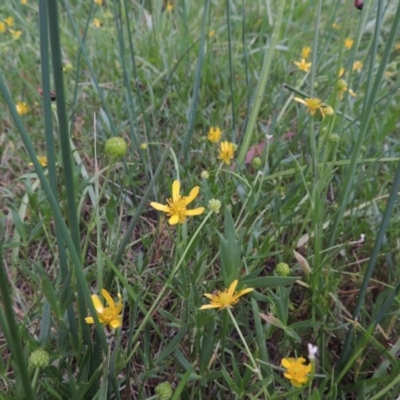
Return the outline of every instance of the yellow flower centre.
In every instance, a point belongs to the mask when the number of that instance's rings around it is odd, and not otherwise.
[[[178,200],[174,201],[172,200],[174,199],[168,199],[167,202],[169,209],[170,207],[169,215],[178,215],[180,219],[185,218],[187,210],[187,209],[186,205],[181,196],[179,196]]]
[[[106,323],[110,323],[116,316],[116,310],[112,308],[108,307],[106,308],[104,308],[102,313],[100,315],[101,319]]]
[[[218,296],[218,303],[222,306],[229,306],[232,302],[232,298],[226,291],[224,292],[220,292]]]

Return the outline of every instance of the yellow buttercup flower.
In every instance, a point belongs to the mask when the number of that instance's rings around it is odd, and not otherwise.
[[[37,158],[39,162],[42,167],[46,167],[48,162],[47,157],[45,156],[38,156]],[[31,167],[33,166],[33,163],[31,162],[27,165]]]
[[[156,202],[151,202],[150,205],[156,210],[165,212],[170,217],[168,221],[170,225],[182,224],[186,221],[186,217],[199,215],[204,212],[204,207],[200,207],[190,210],[187,209],[187,205],[191,203],[198,195],[199,191],[199,186],[195,186],[190,192],[189,196],[180,196],[180,183],[178,180],[174,180],[172,187],[172,198],[167,200],[167,206]]]
[[[212,142],[219,142],[221,138],[221,131],[219,127],[211,127],[208,132],[207,139]]]
[[[323,102],[318,98],[306,98],[305,100],[297,97],[295,97],[294,100],[306,106],[308,110],[307,111],[312,115],[314,115],[318,109],[322,114]]]
[[[302,357],[298,358],[283,358],[281,361],[281,365],[287,370],[284,374],[285,378],[289,379],[293,386],[297,387],[301,387],[303,384],[307,383],[309,378],[307,374],[310,374],[312,370],[312,364],[305,365],[306,360]]]
[[[103,5],[103,0],[94,0],[94,4],[95,3],[99,5]]]
[[[166,10],[167,12],[171,12],[174,8],[174,7],[173,3],[169,2],[168,2],[166,6]]]
[[[211,38],[215,36],[215,30],[210,30],[207,35],[209,39],[210,38]]]
[[[350,49],[351,49],[354,43],[354,40],[350,38],[346,38],[344,42],[344,47],[349,50]]]
[[[306,62],[305,58],[302,58],[300,62],[296,61],[294,63],[298,68],[300,70],[305,72],[309,72],[312,64],[311,62]]]
[[[102,23],[100,19],[96,18],[94,18],[92,22],[92,25],[97,28],[100,28],[102,25]]]
[[[220,143],[220,151],[218,159],[222,160],[225,164],[230,165],[231,161],[232,160],[234,156],[235,146],[233,143],[226,141]]]
[[[229,288],[224,290],[223,292],[219,291],[215,294],[211,294],[207,293],[203,295],[211,300],[210,304],[203,305],[200,309],[201,310],[213,308],[217,308],[220,310],[227,308],[232,308],[232,305],[236,304],[241,296],[254,290],[253,288],[249,288],[245,289],[235,292],[236,287],[238,283],[237,279],[232,282]]]
[[[10,29],[10,33],[13,39],[17,40],[18,39],[19,39],[22,34],[22,32],[23,31],[19,30]]]
[[[115,305],[114,301],[107,290],[103,289],[102,288],[101,292],[109,307],[104,307],[101,301],[97,295],[91,295],[94,307],[96,310],[98,318],[101,323],[105,325],[110,325],[114,329],[118,328],[122,326],[122,317],[121,313],[123,305],[121,300],[121,296],[122,295],[118,294],[119,301]],[[86,323],[90,324],[94,324],[94,320],[93,317],[86,317],[85,319]]]
[[[14,22],[14,17],[10,16],[11,17],[7,17],[4,21],[5,22],[7,26],[13,26]]]
[[[341,26],[339,24],[335,23],[333,23],[332,26],[333,29],[339,30]]]
[[[29,107],[26,102],[16,102],[16,109],[18,114],[20,115],[24,115],[28,113],[29,111]]]
[[[311,47],[307,46],[306,46],[302,48],[301,53],[301,57],[305,59],[309,59],[308,58],[311,52]]]
[[[352,67],[353,71],[361,72],[361,71],[363,67],[363,63],[360,61],[356,61],[354,62]]]
[[[6,26],[5,22],[1,21],[0,22],[0,33],[4,33],[6,30]]]

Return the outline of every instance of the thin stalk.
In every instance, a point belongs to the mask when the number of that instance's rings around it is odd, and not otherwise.
[[[243,165],[256,127],[257,119],[261,105],[264,100],[264,94],[270,71],[273,58],[274,57],[275,49],[279,39],[281,27],[283,22],[283,11],[285,6],[286,0],[280,0],[276,6],[278,10],[277,15],[268,48],[265,52],[264,59],[259,82],[258,83],[255,95],[254,102],[246,129],[240,149],[240,151],[237,160],[239,165]]]
[[[235,111],[234,92],[233,85],[234,73],[233,69],[232,48],[232,41],[231,34],[232,36],[231,25],[230,2],[230,0],[226,0],[226,11],[228,34],[228,39],[229,67],[230,75],[229,80],[231,100],[232,120],[232,126],[231,141],[236,143],[235,121],[236,121]]]

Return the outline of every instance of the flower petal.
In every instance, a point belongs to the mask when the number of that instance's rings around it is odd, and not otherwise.
[[[231,298],[232,297],[238,283],[238,280],[237,279],[233,281],[228,290],[228,294]]]
[[[200,189],[199,186],[195,186],[190,192],[189,196],[182,197],[185,204],[186,205],[190,204],[198,195]]]
[[[305,105],[307,105],[305,101],[305,100],[302,99],[297,97],[294,97],[294,100]]]
[[[199,308],[199,310],[209,309],[214,308],[218,308],[221,306],[218,304],[206,304]]]
[[[102,303],[97,295],[93,295],[91,296],[93,303],[94,307],[98,313],[102,313],[104,309],[104,307]]]
[[[94,319],[91,317],[86,317],[85,319],[86,323],[90,324],[94,324]]]
[[[119,317],[114,318],[109,324],[113,329],[116,329],[122,326],[122,316],[117,316]]]
[[[195,209],[189,210],[187,210],[186,213],[187,216],[194,216],[199,215],[203,213],[205,209],[204,207],[200,207]]]
[[[173,214],[175,215],[172,215],[168,221],[170,225],[176,225],[179,221],[179,215],[177,214]]]
[[[207,293],[206,293],[204,294],[203,295],[203,296],[209,298],[209,299],[214,301],[214,299],[215,295]]]
[[[110,307],[110,308],[114,309],[116,308],[115,305],[114,301],[111,296],[107,290],[103,288],[101,291],[101,292],[107,303]]]
[[[180,182],[178,180],[174,180],[172,187],[172,198],[174,202],[178,201],[180,197]]]
[[[166,213],[170,212],[170,207],[161,204],[156,202],[152,202],[151,201],[150,206],[159,211],[168,212]]]

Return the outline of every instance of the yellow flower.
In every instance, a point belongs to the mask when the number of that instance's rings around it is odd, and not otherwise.
[[[219,127],[211,127],[209,130],[208,134],[207,139],[212,142],[219,142],[221,138],[221,131]]]
[[[339,76],[340,79],[345,73],[345,69],[343,67],[341,68],[340,68],[338,76]]]
[[[331,106],[325,105],[324,106],[324,107],[320,110],[324,119],[325,116],[332,116],[334,114],[334,110]]]
[[[38,156],[37,158],[39,162],[42,167],[46,167],[48,162],[47,157],[45,156]],[[33,166],[33,163],[31,162],[27,165],[31,167]]]
[[[1,21],[0,22],[0,33],[4,33],[6,30],[6,26],[5,22]]]
[[[91,295],[94,307],[96,310],[98,318],[101,323],[105,325],[110,325],[114,329],[118,328],[122,326],[122,317],[121,313],[123,305],[121,300],[121,296],[122,295],[118,294],[119,301],[116,305],[114,301],[107,290],[103,289],[102,288],[101,292],[109,307],[104,307],[102,303],[97,295]],[[93,317],[86,317],[85,319],[86,323],[90,324],[94,323]]]
[[[350,49],[351,49],[354,43],[354,40],[350,38],[346,38],[344,42],[344,47],[349,50]]]
[[[281,365],[287,370],[284,374],[285,378],[289,379],[293,386],[300,387],[304,384],[308,382],[308,374],[311,373],[312,368],[311,364],[305,365],[306,360],[302,357],[298,358],[299,359],[293,358],[283,358],[281,361]]]
[[[324,106],[322,102],[319,98],[306,98],[305,100],[297,97],[295,97],[294,100],[304,105],[308,108],[308,112],[312,115],[314,115],[318,109],[320,111],[323,116],[323,112],[322,110]]]
[[[241,296],[254,290],[253,288],[249,288],[245,289],[235,292],[236,287],[238,283],[238,280],[234,280],[228,289],[226,289],[222,292],[218,290],[217,294],[211,294],[207,293],[203,295],[211,300],[210,304],[204,305],[199,310],[214,308],[218,308],[220,310],[227,308],[232,308],[232,305],[236,304]]]
[[[356,97],[356,93],[351,89],[348,88],[348,85],[346,81],[340,78],[337,84],[337,92],[339,100],[343,100],[344,94],[346,92],[348,92],[352,97]]]
[[[172,187],[172,198],[167,200],[167,205],[163,205],[159,203],[155,202],[150,203],[151,207],[155,208],[156,210],[165,212],[170,217],[168,221],[170,225],[183,224],[186,220],[186,216],[194,216],[202,214],[204,211],[204,207],[199,207],[191,210],[187,210],[187,205],[191,203],[198,195],[199,191],[199,186],[195,186],[190,192],[189,196],[180,196],[180,183],[178,180],[174,180]]]
[[[11,17],[8,17],[3,21],[7,24],[5,25],[12,26],[13,26],[14,22],[14,17],[10,16]]]
[[[101,6],[102,4],[103,6],[103,0],[94,0],[94,4],[95,3]]]
[[[235,147],[233,143],[226,141],[220,143],[220,151],[218,159],[222,160],[225,164],[230,165],[231,161],[231,160],[234,156]]]
[[[23,3],[24,5],[27,4],[27,0],[22,0],[20,1],[22,5]]]
[[[18,114],[20,115],[24,115],[28,113],[29,111],[29,107],[26,102],[17,102],[16,105],[16,109]]]
[[[305,59],[306,58],[302,58],[300,62],[296,61],[294,63],[298,68],[300,70],[305,72],[309,72],[310,68],[312,64],[311,62],[307,63]]]
[[[19,39],[22,34],[22,32],[23,31],[19,30],[10,29],[10,31],[12,38],[16,40]]]
[[[311,47],[307,46],[305,47],[303,47],[301,51],[301,57],[305,59],[307,59],[309,56],[311,51]]]
[[[339,30],[341,26],[339,24],[335,23],[333,23],[332,26],[333,29]]]
[[[210,38],[211,38],[215,36],[215,30],[210,30],[207,35],[209,39]]]
[[[166,6],[166,10],[167,12],[171,12],[174,8],[174,7],[173,3],[169,2],[168,2]]]
[[[92,25],[97,28],[100,28],[102,25],[102,23],[100,19],[96,18],[94,18],[92,22]]]
[[[363,67],[363,63],[360,61],[356,61],[354,62],[352,67],[353,71],[361,72],[361,71]]]

